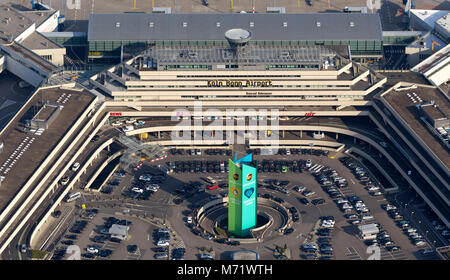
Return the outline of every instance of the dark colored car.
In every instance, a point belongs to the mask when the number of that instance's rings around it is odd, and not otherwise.
[[[238,241],[232,241],[228,242],[228,245],[235,246],[239,246],[240,244],[240,242]]]
[[[54,218],[59,218],[61,214],[61,211],[57,210],[58,211],[53,212],[52,215]]]
[[[85,258],[90,258],[90,259],[95,257],[95,255],[91,253],[88,253],[81,255]]]
[[[216,242],[221,244],[225,244],[226,243],[226,239],[224,238],[220,238],[222,239],[215,239]]]
[[[74,243],[74,241],[72,240],[65,240],[61,242],[62,244],[67,245],[73,245]]]
[[[304,204],[305,205],[309,205],[310,203],[308,199],[304,198],[297,198],[299,201],[300,202]]]
[[[100,136],[99,135],[95,135],[91,140],[91,142],[95,142],[99,140]]]
[[[315,199],[310,202],[314,205],[320,205],[325,203],[325,200],[320,198],[321,199]]]
[[[98,253],[99,256],[102,257],[109,257],[112,253],[112,251],[108,249],[102,249],[104,250],[100,250]]]
[[[292,233],[294,230],[293,228],[288,228],[284,231],[284,235],[288,235]]]

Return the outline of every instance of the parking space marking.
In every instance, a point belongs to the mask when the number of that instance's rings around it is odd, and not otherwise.
[[[354,260],[361,260],[361,257],[356,250],[352,247],[347,247],[347,252],[344,254],[349,258],[347,259]]]

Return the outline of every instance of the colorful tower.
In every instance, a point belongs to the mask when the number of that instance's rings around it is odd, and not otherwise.
[[[257,192],[257,169],[253,166],[249,165],[252,161],[252,153],[239,160],[237,160],[236,153],[233,160],[229,159],[229,179],[228,196],[229,200],[228,209],[228,231],[237,236],[244,237],[250,235],[250,230],[256,226]]]

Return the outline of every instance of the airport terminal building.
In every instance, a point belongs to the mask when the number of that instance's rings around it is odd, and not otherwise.
[[[124,13],[120,14],[91,14],[89,20],[88,38],[90,59],[104,59],[121,57],[125,54],[150,46],[165,47],[223,47],[229,45],[224,36],[225,31],[238,28],[248,30],[252,35],[252,39],[248,44],[260,47],[278,47],[319,46],[323,45],[338,46],[349,46],[352,58],[364,61],[373,61],[382,58],[382,29],[379,14],[328,13],[304,14],[236,13],[224,14],[167,14]]]

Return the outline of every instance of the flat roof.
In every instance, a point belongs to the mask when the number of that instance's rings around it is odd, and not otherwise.
[[[443,142],[436,138],[418,117],[416,105],[419,105],[418,97],[424,102],[429,102],[433,100],[445,114],[450,115],[450,103],[447,97],[442,94],[436,87],[426,87],[417,85],[417,88],[399,91],[391,90],[381,95],[384,100],[388,102],[410,128],[429,148],[449,169],[450,167],[450,154]],[[408,94],[414,97],[414,98],[409,97]],[[417,101],[415,104],[413,100]]]
[[[230,47],[154,47],[146,51],[144,55],[156,60],[158,63],[207,63],[211,64],[218,63],[321,63],[335,57],[336,53],[331,49],[320,46],[284,46],[278,47],[249,45],[242,51],[236,51]]]
[[[436,21],[446,15],[449,12],[446,10],[435,10],[415,9],[410,9],[409,12],[413,14],[429,26],[430,30],[433,29]]]
[[[5,46],[4,47],[9,49],[18,54],[22,56],[26,59],[33,62],[35,64],[43,70],[50,73],[57,70],[59,68],[40,56],[36,54],[31,50],[21,44],[17,43],[13,43],[13,44]]]
[[[2,32],[0,35],[0,44],[7,44],[10,39],[14,40],[27,29],[35,23],[32,20],[25,16],[20,13],[16,10],[7,5],[0,5],[0,29]],[[10,38],[7,36],[11,36]]]
[[[4,167],[0,172],[0,176],[6,176],[0,189],[0,209],[4,208],[7,204],[25,183],[30,176],[34,173],[37,168],[77,119],[81,113],[88,107],[95,97],[85,90],[81,91],[72,90],[57,88],[49,88],[47,89],[42,89],[35,93],[31,100],[12,123],[0,134],[0,141],[4,143],[3,151],[0,155],[0,168]],[[23,121],[32,118],[37,112],[36,106],[40,102],[48,100],[50,103],[59,104],[58,100],[63,94],[66,98],[70,93],[71,95],[63,105],[64,108],[49,128],[44,131],[41,135],[31,134],[23,132]],[[10,168],[6,175],[5,172],[6,168]],[[9,167],[15,160],[16,162],[10,167]]]
[[[443,118],[447,118],[447,114],[446,116],[442,111],[437,108],[432,104],[425,104],[427,105],[422,105],[421,108],[434,120],[438,120]]]
[[[40,10],[24,11],[20,11],[19,9],[19,13],[26,16],[34,22],[35,22],[37,28],[45,21],[56,13],[57,13],[57,10]]]
[[[275,14],[271,13],[249,13],[243,14],[239,13],[219,14],[170,14],[123,13],[119,14],[91,14],[89,18],[88,41],[119,41],[123,40],[140,41],[184,40],[188,41],[203,40],[226,40],[224,35],[227,30],[238,28],[249,30],[252,34],[252,40],[258,41],[297,40],[382,40],[382,34],[381,21],[378,13],[372,14],[338,13]]]
[[[113,224],[109,230],[109,233],[115,235],[127,235],[127,234],[129,227],[127,226],[117,224]]]
[[[44,105],[34,117],[33,120],[40,121],[46,121],[52,114],[56,109],[57,111],[59,107],[58,105],[50,104],[44,104]]]
[[[31,34],[24,40],[20,43],[29,49],[34,50],[59,49],[63,48],[63,47],[44,36],[40,33],[36,31]]]

